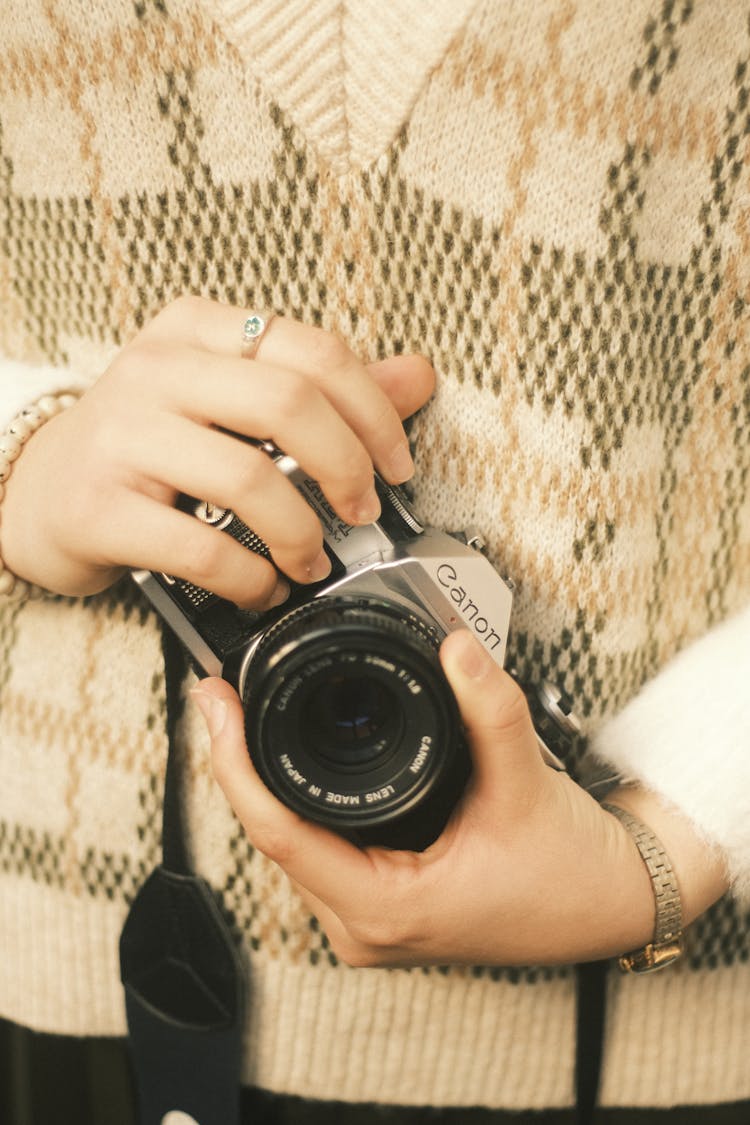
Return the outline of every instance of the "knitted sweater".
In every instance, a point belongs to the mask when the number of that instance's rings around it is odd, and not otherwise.
[[[338,332],[364,360],[405,350],[426,353],[438,372],[438,391],[412,425],[416,507],[425,521],[449,529],[478,526],[494,562],[516,582],[509,658],[525,679],[551,678],[573,696],[586,736],[569,764],[583,778],[598,764],[649,783],[727,853],[735,890],[689,929],[687,956],[673,969],[639,980],[611,971],[601,1100],[608,1105],[664,1105],[750,1098],[750,815],[750,614],[750,433],[749,12],[741,0],[536,0],[391,0],[65,0],[4,0],[0,85],[0,423],[44,390],[94,381],[117,350],[170,298],[191,291],[244,307],[272,308]],[[0,1014],[36,1028],[76,1034],[123,1034],[126,1025],[117,964],[118,933],[137,886],[157,861],[165,754],[164,681],[156,622],[129,579],[98,598],[9,602],[0,615]],[[574,1048],[574,971],[565,967],[354,970],[340,963],[280,872],[252,849],[210,775],[205,730],[189,708],[180,731],[189,764],[185,795],[193,864],[211,883],[248,959],[254,987],[246,1032],[245,1081],[304,1096],[404,1103],[542,1108],[571,1104]]]

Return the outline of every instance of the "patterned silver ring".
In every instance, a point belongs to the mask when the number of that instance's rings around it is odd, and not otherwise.
[[[242,345],[241,354],[243,358],[251,359],[255,357],[262,338],[275,314],[271,311],[257,311],[250,314],[244,322],[242,330]]]

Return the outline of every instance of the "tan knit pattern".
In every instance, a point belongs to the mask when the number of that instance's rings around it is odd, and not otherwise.
[[[427,521],[452,529],[478,525],[498,566],[517,582],[510,658],[526,676],[552,676],[574,697],[589,732],[623,705],[676,651],[747,601],[750,589],[750,370],[747,309],[750,296],[748,11],[740,0],[623,0],[396,4],[219,0],[105,0],[97,5],[12,0],[3,16],[5,44],[0,59],[0,352],[30,362],[52,362],[94,379],[119,347],[173,296],[194,291],[240,306],[270,308],[336,330],[365,358],[411,349],[429,355],[439,375],[437,396],[412,424],[418,510]],[[59,600],[8,608],[0,614],[0,1012],[40,1027],[84,1033],[123,1031],[115,942],[128,902],[159,854],[159,806],[165,758],[163,671],[155,622],[126,585],[82,604]],[[187,809],[195,864],[212,883],[250,958],[257,1001],[249,1022],[246,1078],[274,1088],[320,1097],[541,1107],[571,1101],[572,1077],[572,979],[568,970],[351,971],[340,965],[278,871],[253,851],[211,779],[204,728],[189,709],[180,732],[188,754]],[[618,983],[606,1061],[605,1096],[610,1103],[750,1097],[747,1057],[730,1037],[750,1016],[747,925],[727,900],[689,934],[690,962],[654,993]],[[699,999],[704,1022],[671,1040],[669,1091],[632,1044],[658,1041]],[[732,1025],[723,1040],[710,1014],[731,1001]]]
[[[336,176],[375,161],[392,142],[429,77],[471,11],[473,0],[434,0],[428,5],[412,5],[406,19],[400,5],[379,4],[371,0],[277,0],[218,0],[218,19],[230,42],[234,43],[247,66],[258,76],[275,102],[288,114]]]

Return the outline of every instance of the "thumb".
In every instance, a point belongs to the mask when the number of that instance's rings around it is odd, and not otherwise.
[[[479,641],[468,630],[460,629],[446,637],[441,648],[441,664],[456,697],[472,754],[476,783],[481,791],[517,796],[544,776],[545,767],[539,752],[537,739],[525,695],[517,683],[499,667]]]
[[[190,692],[191,697],[203,715],[211,742],[212,767],[217,780],[225,791],[231,787],[231,781],[249,771],[249,760],[246,748],[244,729],[244,714],[241,702],[236,692],[227,682],[219,678],[211,677],[200,681]]]

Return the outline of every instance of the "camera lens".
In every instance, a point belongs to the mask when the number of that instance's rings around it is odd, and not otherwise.
[[[256,649],[245,677],[243,696],[248,747],[259,774],[271,790],[290,807],[361,842],[421,849],[437,836],[461,791],[469,769],[457,707],[438,660],[439,637],[429,622],[401,613],[396,606],[365,598],[321,597],[285,615],[268,630]]]
[[[331,676],[317,687],[300,708],[301,727],[300,738],[306,738],[322,757],[327,757],[332,765],[344,770],[367,767],[390,746],[394,746],[399,734],[399,713],[397,699],[386,685],[364,675],[343,673]]]

